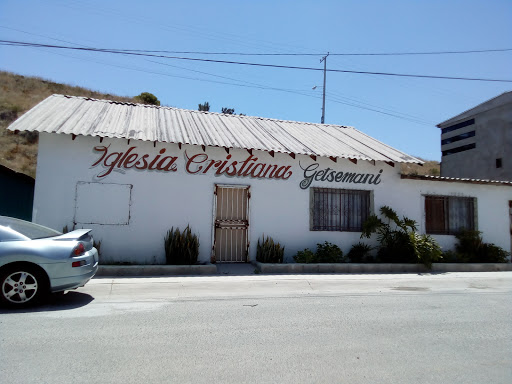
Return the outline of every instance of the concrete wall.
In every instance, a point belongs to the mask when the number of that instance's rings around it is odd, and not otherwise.
[[[509,103],[475,115],[475,124],[441,135],[442,140],[475,130],[475,136],[442,146],[443,151],[476,142],[476,148],[442,157],[441,168],[441,176],[512,181],[512,105]],[[496,168],[496,162],[498,158],[502,158],[502,168]]]
[[[249,238],[251,242],[249,260],[255,259],[257,241],[264,233],[285,246],[285,256],[289,261],[297,251],[308,247],[315,249],[317,243],[327,241],[337,244],[346,252],[360,240],[360,232],[344,232],[310,231],[310,187],[360,189],[372,191],[372,204],[375,210],[384,205],[392,206],[400,215],[406,215],[420,223],[420,231],[424,232],[424,194],[472,196],[478,199],[478,228],[484,232],[484,239],[510,250],[508,200],[512,200],[512,187],[401,179],[397,169],[384,163],[361,161],[355,164],[347,160],[338,160],[337,164],[326,158],[319,158],[315,161],[307,156],[298,156],[294,159],[288,155],[276,153],[274,157],[265,152],[253,151],[259,162],[291,167],[292,174],[287,180],[219,175],[212,172],[192,174],[185,170],[186,160],[196,154],[206,153],[210,159],[225,160],[228,155],[224,149],[184,145],[181,149],[175,144],[154,143],[120,139],[103,139],[79,136],[73,141],[71,136],[41,133],[40,137],[33,217],[34,221],[59,230],[76,222],[78,228],[92,228],[95,240],[102,240],[103,261],[111,262],[128,261],[147,264],[164,262],[163,240],[168,228],[189,226],[200,237],[200,261],[209,262],[211,253],[212,239],[214,192],[215,184],[248,185],[251,191]],[[176,156],[176,171],[140,170],[114,166],[111,173],[102,177],[110,168],[100,164],[92,166],[102,156],[94,147],[108,147],[108,154],[125,152],[131,147],[137,147],[132,153],[147,153],[149,161],[165,149],[163,156]],[[379,184],[353,184],[314,180],[309,188],[303,189],[299,186],[305,177],[303,168],[318,162],[318,170],[328,168],[337,171],[379,175]],[[250,154],[245,150],[230,150],[231,160],[244,161]],[[454,236],[436,236],[443,247],[450,248],[454,243]],[[103,224],[86,222],[93,217]],[[116,159],[117,155],[112,155],[107,164]]]

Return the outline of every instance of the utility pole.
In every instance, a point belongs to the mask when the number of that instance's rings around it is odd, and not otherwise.
[[[323,94],[322,111],[321,124],[324,124],[325,118],[325,104],[326,84],[326,61],[328,54],[329,56],[329,51],[326,56],[323,57],[320,61],[320,63],[324,62],[324,69],[323,74],[324,72],[323,87]]]

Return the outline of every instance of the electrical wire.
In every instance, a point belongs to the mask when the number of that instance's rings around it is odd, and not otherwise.
[[[216,52],[194,51],[180,51],[158,50],[125,49],[124,49],[113,49],[122,52],[160,53],[179,54],[215,55],[249,56],[316,56],[318,57],[325,56],[325,53],[259,53],[237,52]],[[512,51],[512,48],[505,48],[503,49],[469,50],[467,51],[449,51],[417,52],[371,53],[329,53],[329,56],[396,56],[419,55],[433,55],[456,54],[486,53],[497,52],[503,52]]]
[[[130,49],[108,49],[123,52],[157,53],[180,54],[215,55],[249,56],[314,56],[318,57],[325,56],[325,53],[261,53],[239,52],[217,52],[195,51],[182,51],[160,50]],[[354,52],[350,53],[336,53],[330,52],[328,56],[397,56],[420,55],[435,55],[458,54],[486,53],[507,52],[512,51],[512,48],[503,48],[501,49],[462,50],[460,51],[439,51],[417,52],[391,52],[369,53],[358,53]],[[0,25],[0,28],[2,28],[37,36],[43,37],[54,40],[86,47],[84,45],[75,43],[65,40],[57,39],[42,35],[40,35],[17,29]]]
[[[97,4],[91,6],[90,1],[77,1],[72,5],[66,1],[61,2],[61,5],[79,12],[87,12],[105,16],[112,16],[141,24],[160,27],[160,29],[178,31],[200,36],[204,39],[217,40],[221,40],[247,46],[265,46],[274,47],[282,51],[290,51],[290,48],[277,48],[278,47],[293,47],[293,50],[301,49],[304,50],[307,48],[284,44],[277,43],[274,41],[267,41],[259,39],[251,39],[255,43],[247,43],[247,38],[242,38],[238,35],[201,28],[196,25],[193,26],[181,24],[174,22],[171,25],[159,22],[155,19],[153,19],[139,15],[128,15],[120,11],[120,8],[107,8],[103,2],[101,7]],[[457,54],[490,53],[512,51],[512,48],[504,48],[502,49],[485,49],[463,50],[436,51],[416,52],[391,52],[369,53],[354,52],[352,53],[331,53],[331,55],[340,56],[396,56],[419,55],[438,55]],[[221,55],[275,56],[324,56],[326,53],[263,53],[225,52],[207,52],[185,51],[160,51],[130,50],[135,51],[153,53],[190,54]],[[78,9],[75,5],[79,5]]]
[[[130,52],[111,49],[94,48],[74,47],[24,42],[5,40],[0,40],[0,45],[28,47],[34,47],[75,50],[97,52],[128,55],[147,57],[153,57],[169,59],[193,61],[204,62],[241,65],[263,67],[315,71],[325,71],[321,68],[304,67],[272,64],[255,63],[232,61],[194,58],[175,56],[159,55],[144,53]],[[351,70],[327,69],[326,72],[339,73],[364,74],[371,75],[388,76],[448,80],[478,81],[489,82],[512,82],[512,80],[505,79],[474,78],[431,75],[393,73],[385,72],[359,71]]]
[[[69,57],[78,60],[84,60],[104,65],[153,74],[196,81],[200,81],[235,86],[292,93],[307,97],[319,99],[318,94],[311,94],[311,91],[278,88],[225,76],[218,75],[207,72],[201,71],[148,59],[146,61],[179,69],[202,74],[209,76],[230,80],[237,82],[236,84],[227,82],[215,81],[205,79],[174,75],[157,71],[151,71],[137,67],[131,67],[99,61],[71,55],[60,54],[54,51],[54,54],[65,57]],[[408,114],[403,113],[395,110],[368,103],[364,101],[352,98],[339,93],[331,91],[327,93],[327,100],[343,104],[357,108],[369,110],[379,113],[383,110],[388,111],[388,115],[420,124],[432,126],[436,123]],[[72,44],[76,46],[87,47],[85,45],[33,33],[0,25],[0,28],[3,28],[23,33]],[[373,108],[369,109],[368,106]]]
[[[86,58],[77,57],[56,52],[49,53],[65,57],[92,62],[117,68],[121,68],[144,73],[159,75],[168,77],[185,79],[190,80],[241,87],[290,93],[319,100],[323,98],[319,95],[315,95],[310,92],[283,88],[271,87],[255,83],[247,82],[247,84],[232,83],[223,81],[218,81],[186,76],[180,76],[157,71],[153,71],[136,67],[131,67],[113,64]],[[431,122],[429,123],[422,119],[396,111],[387,112],[374,108],[372,108],[356,103],[369,104],[355,100],[348,102],[342,100],[338,97],[329,97],[325,98],[331,102],[369,111],[389,116],[426,126],[432,126],[436,123]],[[242,81],[222,76],[212,75],[219,77],[229,79],[236,81]],[[205,72],[192,70],[190,71],[211,75]],[[164,63],[159,63],[168,66],[177,67]]]

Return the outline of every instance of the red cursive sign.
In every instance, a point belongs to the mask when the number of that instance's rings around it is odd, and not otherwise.
[[[252,155],[248,156],[243,162],[231,161],[231,154],[227,155],[225,160],[220,160],[210,159],[206,153],[200,153],[189,158],[187,155],[186,171],[191,174],[196,174],[200,173],[205,174],[211,171],[218,175],[226,175],[228,176],[279,179],[287,180],[292,175],[291,166],[282,166],[257,162],[258,158]]]
[[[166,149],[161,149],[158,155],[151,159],[149,154],[145,154],[141,155],[135,152],[136,147],[131,147],[125,152],[108,152],[110,145],[108,146],[95,146],[93,151],[102,152],[101,157],[91,166],[94,167],[101,163],[107,169],[96,176],[99,178],[109,175],[116,167],[126,169],[135,168],[141,170],[155,170],[169,172],[174,172],[178,169],[175,163],[178,158],[173,156],[160,157],[166,152]]]

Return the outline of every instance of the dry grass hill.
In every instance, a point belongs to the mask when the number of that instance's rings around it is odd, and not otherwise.
[[[0,70],[0,164],[22,173],[35,177],[36,170],[38,135],[32,132],[15,134],[6,129],[11,123],[25,112],[52,94],[62,94],[120,101],[137,102],[136,97],[124,97],[102,93],[79,87],[61,84],[35,77],[28,77],[6,72]],[[416,165],[402,165],[402,172],[406,173],[439,175],[439,163],[434,161],[427,161],[423,167]]]
[[[37,154],[38,133],[24,133],[14,134],[6,129],[15,119],[52,94],[63,94],[121,101],[137,102],[131,97],[124,97],[96,92],[88,89],[53,82],[35,77],[28,77],[0,71],[0,163],[16,171],[35,177]]]

